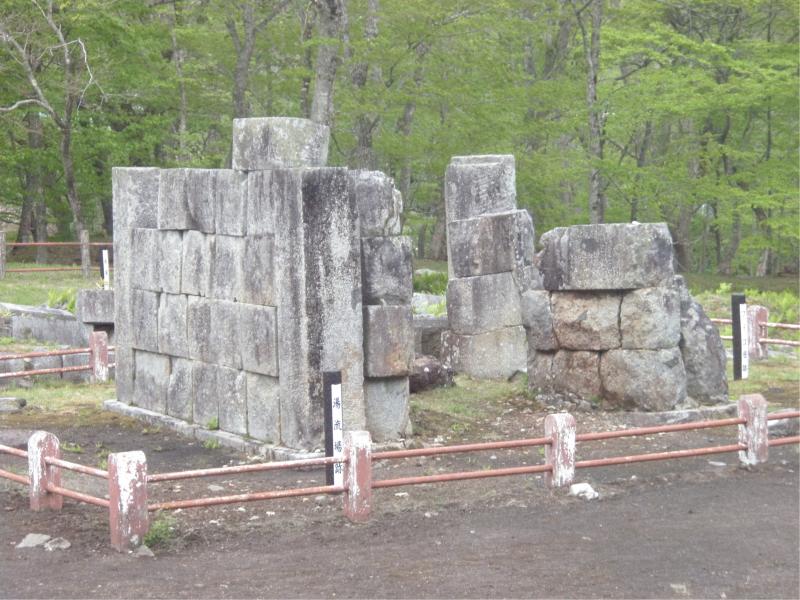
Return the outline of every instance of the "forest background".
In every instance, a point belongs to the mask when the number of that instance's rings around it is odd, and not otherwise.
[[[798,4],[788,0],[251,0],[4,0],[0,9],[0,224],[17,240],[73,239],[85,228],[95,237],[112,235],[111,170],[113,166],[228,167],[233,117],[304,116],[332,125],[329,164],[382,170],[394,177],[405,201],[405,231],[413,236],[417,258],[445,258],[443,186],[445,167],[454,154],[513,153],[517,162],[518,204],[532,212],[538,235],[556,226],[590,222],[667,221],[681,271],[758,276],[796,273],[800,254],[798,146]]]

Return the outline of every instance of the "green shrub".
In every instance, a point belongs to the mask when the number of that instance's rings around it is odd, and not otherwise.
[[[48,293],[47,306],[51,308],[56,308],[75,313],[77,294],[76,289],[70,288],[63,290],[50,290]]]
[[[143,538],[144,544],[150,548],[166,546],[176,535],[177,521],[173,516],[166,514],[162,514],[151,522],[149,530]]]
[[[426,272],[413,275],[413,286],[414,292],[441,295],[445,294],[448,281],[448,277],[447,273],[439,272]]]

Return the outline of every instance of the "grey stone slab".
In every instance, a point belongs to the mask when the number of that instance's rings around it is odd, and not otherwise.
[[[246,221],[246,213],[248,193],[247,187],[248,181],[248,174],[233,170],[221,169],[215,171],[215,193],[214,197],[215,231],[218,234],[236,236],[243,236],[247,232]]]
[[[66,355],[62,357],[62,366],[65,367],[86,366],[88,363],[88,355],[84,354],[80,354],[78,355]],[[77,371],[73,372],[67,372],[62,374],[62,379],[66,381],[77,382],[86,382],[90,380],[91,375],[91,371]]]
[[[34,340],[42,342],[49,342],[76,347],[88,347],[88,337],[92,327],[78,321],[71,313],[62,310],[39,307],[25,307],[13,308],[19,306],[2,302],[2,308],[11,312],[11,337],[21,340]]]
[[[362,239],[362,260],[363,296],[365,304],[391,304],[406,305],[411,303],[413,291],[412,276],[412,243],[410,238],[406,236],[394,236],[390,237],[376,237]]]
[[[164,230],[194,230],[206,233],[215,233],[215,171],[208,169],[193,169],[179,168],[177,169],[163,169],[161,173],[158,206],[158,228]]]
[[[241,353],[242,366],[244,370],[265,375],[278,376],[277,317],[277,310],[273,307],[261,306],[246,304],[239,304],[239,320],[238,329],[240,333],[240,340],[239,345]]]
[[[561,348],[576,350],[602,350],[621,347],[619,321],[621,294],[598,292],[553,292],[550,297],[555,335]]]
[[[26,370],[35,370],[59,368],[63,367],[62,356],[45,356],[43,357],[35,357],[25,361],[25,366]],[[35,376],[35,382],[50,381],[56,381],[62,378],[60,373]],[[34,348],[31,352],[47,351],[47,348]],[[83,364],[88,364],[89,359],[87,355],[83,355]]]
[[[516,205],[515,162],[513,155],[485,155],[487,156],[453,157],[447,168],[445,176],[445,198],[447,222],[475,217],[481,215],[514,210]]]
[[[539,290],[528,290],[521,295],[521,306],[522,322],[526,330],[529,350],[557,350],[559,345],[555,335],[552,312],[550,302],[550,292]]]
[[[259,118],[233,119],[233,137],[232,164],[234,169],[248,171],[301,167],[322,167],[327,163],[328,145],[330,134],[328,126],[306,119],[279,117]]]
[[[114,312],[115,308],[114,294],[114,290],[96,289],[83,289],[78,291],[76,305],[76,315],[79,321],[86,323],[92,323],[113,324],[115,320]]]
[[[161,248],[159,231],[151,229],[136,228],[132,230],[130,273],[130,285],[135,289],[157,292],[161,290],[160,270],[160,252]]]
[[[134,388],[134,351],[128,344],[117,346],[115,352],[115,371],[114,375],[117,400],[126,404],[130,404],[133,400]]]
[[[209,346],[209,354],[210,362],[236,369],[241,368],[241,341],[240,320],[239,316],[241,304],[219,300],[211,301],[211,309],[210,314],[211,322]]]
[[[540,243],[543,248],[540,265],[544,280],[544,288],[552,290],[618,290],[665,286],[670,285],[674,274],[672,240],[666,223],[621,223],[615,224],[581,225],[551,230],[541,236]]]
[[[118,225],[121,229],[141,228],[157,228],[157,212],[160,169],[156,168],[118,167],[112,167],[112,192],[115,230]]]
[[[529,213],[525,210],[514,210],[509,212],[484,215],[467,219],[448,222],[449,259],[454,277],[466,277],[521,270],[532,265],[534,256],[534,227]]]
[[[187,333],[187,297],[183,295],[168,294],[164,293],[160,295],[158,314],[158,348],[160,353],[185,358],[189,356],[189,347]]]
[[[552,393],[554,388],[553,363],[555,352],[546,352],[529,349],[528,356],[527,372],[528,380],[528,388],[537,393]]]
[[[364,372],[367,377],[389,377],[406,376],[410,373],[414,355],[413,321],[410,306],[385,306],[364,306],[364,347],[365,365]]]
[[[505,327],[517,326],[522,324],[520,296],[511,272],[474,277],[451,279],[448,284],[447,293],[447,312],[451,328],[458,334],[475,334]]]
[[[171,358],[171,371],[167,390],[166,409],[166,414],[191,422],[193,418],[193,399],[194,395],[193,382],[193,362],[182,358]]]
[[[241,272],[241,301],[246,303],[272,306],[276,306],[277,296],[275,288],[274,269],[274,235],[249,235],[244,240],[244,254]]]
[[[601,355],[600,368],[604,400],[614,406],[652,411],[672,410],[686,400],[686,375],[681,354],[678,348],[658,350],[610,350]]]
[[[273,191],[272,171],[253,171],[247,173],[246,224],[246,234],[251,235],[258,235],[275,234],[274,194],[280,191]]]
[[[134,392],[133,405],[160,413],[166,413],[167,392],[170,378],[170,358],[163,355],[140,351],[135,351],[134,361],[135,365]]]
[[[181,280],[181,293],[206,297],[211,297],[211,276],[214,257],[214,236],[195,231],[186,231],[183,236]]]
[[[441,350],[441,333],[449,328],[449,322],[447,316],[435,316],[424,314],[413,314],[414,342],[415,355],[427,355],[439,357]]]
[[[243,270],[245,251],[245,238],[239,237],[217,235],[215,239],[215,248],[212,272],[212,295],[215,299],[234,301],[242,299],[243,275]]]
[[[220,416],[219,405],[220,400],[218,395],[217,376],[219,368],[215,365],[208,364],[203,362],[194,362],[192,372],[192,385],[194,393],[193,418],[195,423],[204,427],[219,426],[219,420]]]
[[[137,349],[158,353],[159,349],[158,340],[158,328],[159,294],[154,292],[135,289],[131,293],[132,311],[132,346]]]
[[[680,341],[680,302],[677,290],[673,288],[644,288],[625,293],[622,299],[620,314],[621,347],[631,349],[656,349],[677,347]]]
[[[598,400],[602,393],[600,374],[600,354],[596,352],[560,350],[554,355],[552,363],[552,375],[553,391],[572,394],[586,400]]]
[[[351,189],[358,211],[361,237],[378,237],[399,235],[401,231],[402,197],[395,189],[393,179],[381,172],[358,170],[350,171]]]
[[[251,373],[247,373],[246,378],[247,408],[248,434],[253,438],[267,442],[280,443],[280,388],[278,378]]]
[[[364,387],[367,421],[367,428],[371,435],[374,442],[382,442],[409,437],[411,433],[411,425],[409,417],[409,382],[407,377],[377,379],[367,378],[364,382]]]
[[[527,346],[525,329],[521,326],[498,329],[475,335],[464,335],[449,331],[442,333],[442,361],[444,365],[458,373],[464,373],[476,378],[495,379],[504,379],[526,369]]]
[[[219,367],[217,374],[217,392],[219,400],[219,425],[221,430],[239,434],[247,434],[247,408],[246,385],[246,372],[224,367]]]
[[[187,300],[187,333],[190,358],[201,361],[212,362],[212,346],[211,308],[213,301],[197,297],[189,296]]]
[[[181,294],[182,256],[182,233],[178,231],[159,231],[159,244],[160,244],[157,267],[159,274],[159,290],[174,294]]]

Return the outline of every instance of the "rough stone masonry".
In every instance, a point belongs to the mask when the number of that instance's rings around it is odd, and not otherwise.
[[[369,429],[376,440],[399,438],[408,431],[408,375],[413,356],[411,261],[411,240],[400,235],[402,200],[391,179],[381,173],[327,167],[328,128],[303,119],[269,118],[234,120],[233,169],[193,169],[115,168],[113,172],[117,400],[194,423],[294,449],[320,448],[323,425],[322,371],[342,371],[345,429]]]

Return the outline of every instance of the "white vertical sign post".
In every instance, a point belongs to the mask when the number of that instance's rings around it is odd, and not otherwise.
[[[106,248],[101,251],[101,264],[103,280],[104,289],[109,291],[110,287],[110,277],[109,256],[109,252]]]
[[[749,322],[747,316],[747,304],[742,302],[739,307],[741,334],[741,379],[747,379],[749,374],[749,351],[750,337]]]
[[[344,459],[344,438],[343,405],[341,372],[323,372],[324,414],[325,454],[329,457]],[[344,486],[344,465],[340,461],[326,467],[326,485]]]

